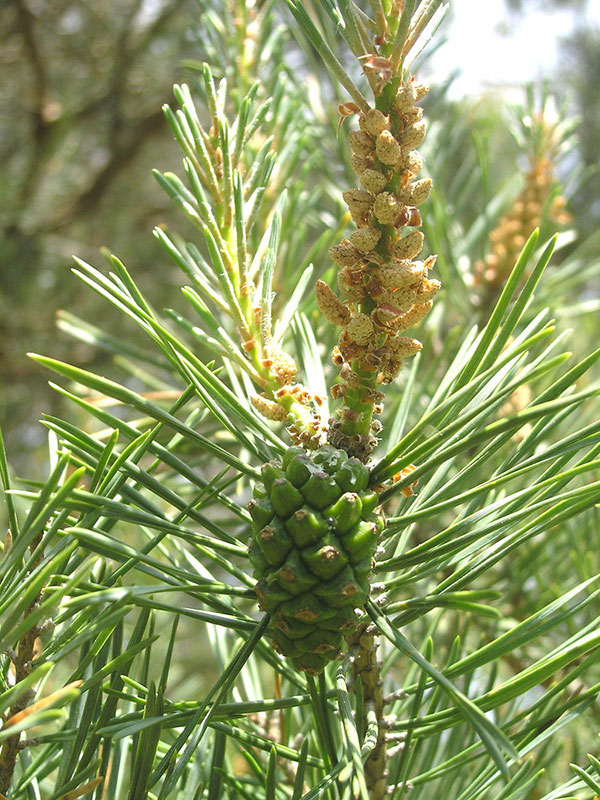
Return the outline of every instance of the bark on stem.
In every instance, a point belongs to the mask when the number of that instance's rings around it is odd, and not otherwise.
[[[353,657],[352,666],[354,681],[361,680],[365,707],[373,708],[378,724],[377,741],[365,764],[365,775],[370,800],[383,800],[386,795],[387,782],[386,763],[386,746],[385,729],[383,724],[384,708],[383,683],[380,672],[380,663],[377,657],[378,642],[370,624],[365,624],[352,636],[348,638],[349,643]]]
[[[36,625],[24,634],[20,640],[13,658],[15,670],[15,684],[19,683],[31,674],[33,660],[35,652],[35,642],[39,633],[39,627]],[[0,790],[1,794],[7,794],[10,789],[19,751],[22,749],[20,739],[20,732],[5,739],[0,750]],[[35,694],[33,690],[20,697],[5,715],[5,719],[9,719],[26,708]],[[39,601],[39,595],[33,605],[29,608],[27,613],[30,613]]]

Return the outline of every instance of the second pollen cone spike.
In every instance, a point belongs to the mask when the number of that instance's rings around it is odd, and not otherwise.
[[[483,260],[475,264],[473,282],[476,294],[474,299],[482,314],[487,316],[495,304],[516,262],[523,247],[534,230],[538,227],[551,233],[571,222],[565,197],[561,194],[556,175],[556,169],[567,132],[550,98],[544,98],[538,111],[533,109],[534,99],[530,96],[528,112],[520,115],[522,131],[521,146],[528,155],[529,167],[524,177],[523,187],[510,208],[501,218],[489,235],[487,253]]]

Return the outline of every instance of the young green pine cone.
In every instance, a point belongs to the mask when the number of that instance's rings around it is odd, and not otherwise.
[[[383,517],[376,510],[378,498],[376,493],[368,490],[369,470],[363,463],[330,446],[326,446],[309,455],[301,447],[291,447],[281,460],[267,462],[262,469],[263,484],[257,484],[249,508],[252,519],[252,535],[249,546],[249,555],[257,582],[255,588],[261,610],[272,613],[268,634],[276,650],[289,657],[296,668],[316,675],[341,652],[343,637],[357,631],[357,619],[355,608],[363,606],[369,594],[369,578],[378,536],[384,526]]]

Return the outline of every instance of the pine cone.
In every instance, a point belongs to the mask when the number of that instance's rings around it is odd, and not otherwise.
[[[263,484],[257,484],[249,509],[253,520],[249,554],[258,581],[255,588],[260,608],[273,614],[268,632],[276,650],[289,657],[296,668],[317,675],[327,663],[338,656],[343,644],[343,637],[353,633],[357,627],[355,608],[363,606],[369,594],[369,580],[378,536],[383,527],[383,518],[376,510],[378,495],[368,490],[369,470],[362,462],[329,445],[310,455],[300,447],[291,447],[281,460],[267,462],[262,469]]]

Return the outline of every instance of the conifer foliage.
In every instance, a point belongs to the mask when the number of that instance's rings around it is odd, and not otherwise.
[[[443,0],[270,2],[199,0],[201,15],[192,25],[203,52],[163,113],[183,155],[182,174],[156,171],[156,178],[181,213],[181,229],[155,228],[158,258],[176,268],[182,296],[176,308],[156,309],[116,255],[104,271],[77,258],[76,276],[126,317],[132,333],[129,340],[65,312],[62,329],[115,357],[110,377],[35,353],[69,411],[42,419],[49,436],[49,472],[43,481],[14,477],[0,438],[0,471],[8,523],[0,563],[0,793],[11,800],[91,797],[95,800],[238,800],[370,800],[442,797],[452,800],[590,800],[600,790],[596,739],[600,641],[597,507],[600,502],[600,430],[594,374],[600,351],[565,350],[565,316],[584,322],[591,265],[581,268],[586,242],[553,256],[553,285],[565,287],[558,322],[540,298],[557,241],[529,228],[505,246],[515,261],[480,302],[457,311],[456,297],[481,290],[480,246],[495,229],[494,215],[482,212],[469,231],[460,227],[461,210],[475,206],[469,183],[449,202],[434,167],[453,157],[449,120],[461,126],[454,107],[414,75],[444,15]],[[506,208],[506,187],[499,187],[490,208]]]

